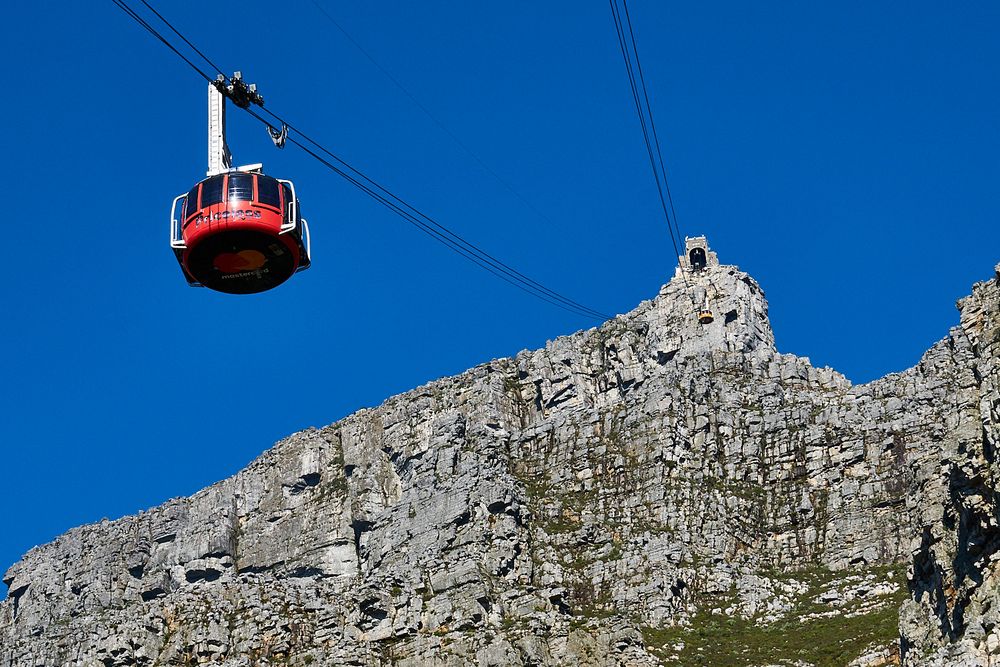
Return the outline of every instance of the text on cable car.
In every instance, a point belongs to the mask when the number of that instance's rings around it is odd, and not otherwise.
[[[216,212],[209,215],[201,214],[197,215],[193,221],[196,226],[206,222],[223,221],[227,221],[230,219],[240,220],[251,219],[259,219],[262,217],[261,212],[257,210],[248,209],[246,210],[237,210]]]
[[[226,280],[255,277],[259,278],[264,274],[270,273],[269,268],[262,268],[251,271],[244,271],[236,273],[219,275],[219,279]]]

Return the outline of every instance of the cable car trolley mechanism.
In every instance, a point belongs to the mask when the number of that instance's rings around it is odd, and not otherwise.
[[[311,264],[309,227],[301,212],[294,184],[289,180],[278,179],[264,174],[261,163],[232,168],[232,156],[227,145],[225,123],[226,97],[243,109],[252,104],[263,105],[263,100],[253,84],[248,86],[237,71],[227,85],[222,75],[208,86],[209,103],[208,168],[207,177],[185,193],[174,198],[170,216],[170,245],[190,286],[201,286],[230,294],[245,294],[262,292],[280,285],[295,273],[307,269]],[[275,130],[268,127],[272,139],[279,148],[283,146],[287,129]]]

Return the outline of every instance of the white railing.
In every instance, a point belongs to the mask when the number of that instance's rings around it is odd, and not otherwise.
[[[283,234],[295,230],[297,225],[297,197],[294,185],[290,180],[275,179],[280,183],[288,186],[291,193],[291,201],[287,203],[288,218],[288,222],[283,222],[279,233]]]
[[[171,208],[170,219],[170,244],[173,249],[184,249],[187,247],[183,239],[181,221],[176,217],[177,203],[181,200],[186,200],[187,194],[183,194],[174,198]]]

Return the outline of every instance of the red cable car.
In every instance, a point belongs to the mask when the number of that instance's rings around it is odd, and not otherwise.
[[[227,98],[244,109],[251,104],[264,105],[254,85],[246,85],[237,71],[227,84],[223,75],[209,85],[208,177],[193,187],[188,193],[174,198],[171,210],[171,247],[190,286],[202,286],[225,293],[244,294],[261,292],[280,285],[295,273],[310,267],[310,237],[307,221],[303,219],[293,182],[264,175],[260,163],[232,169],[232,157],[226,141],[225,115]],[[280,132],[268,126],[273,141],[280,149],[284,144],[288,129],[283,126]]]
[[[171,246],[189,284],[227,293],[242,294],[262,292],[281,284],[293,274],[310,266],[310,238],[306,220],[302,218],[293,182],[266,176],[255,169],[251,171],[234,170],[211,176],[197,184],[186,194],[175,197],[171,212]],[[180,217],[176,215],[179,203]]]

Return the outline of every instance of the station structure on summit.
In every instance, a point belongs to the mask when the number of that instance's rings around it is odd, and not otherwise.
[[[709,268],[719,267],[719,261],[716,253],[709,248],[706,236],[697,236],[695,237],[685,237],[685,253],[678,257],[678,272],[681,276],[685,274],[696,276]],[[692,293],[698,321],[704,325],[711,324],[714,320],[714,316],[710,306],[708,291],[704,286],[696,286]]]
[[[714,268],[719,266],[719,261],[716,253],[709,248],[706,236],[697,236],[695,237],[685,237],[685,254],[678,256],[679,265],[682,271],[697,272],[710,267]]]
[[[266,175],[260,162],[234,168],[226,137],[226,99],[244,109],[252,105],[263,106],[263,99],[254,86],[245,83],[237,71],[228,81],[221,75],[208,86],[208,175],[187,192],[174,198],[170,215],[170,245],[189,284],[231,294],[246,294],[266,291],[283,283],[295,273],[306,269],[311,265],[309,227],[302,215],[294,183]],[[279,148],[283,146],[287,130],[276,131],[269,127],[272,139]]]

